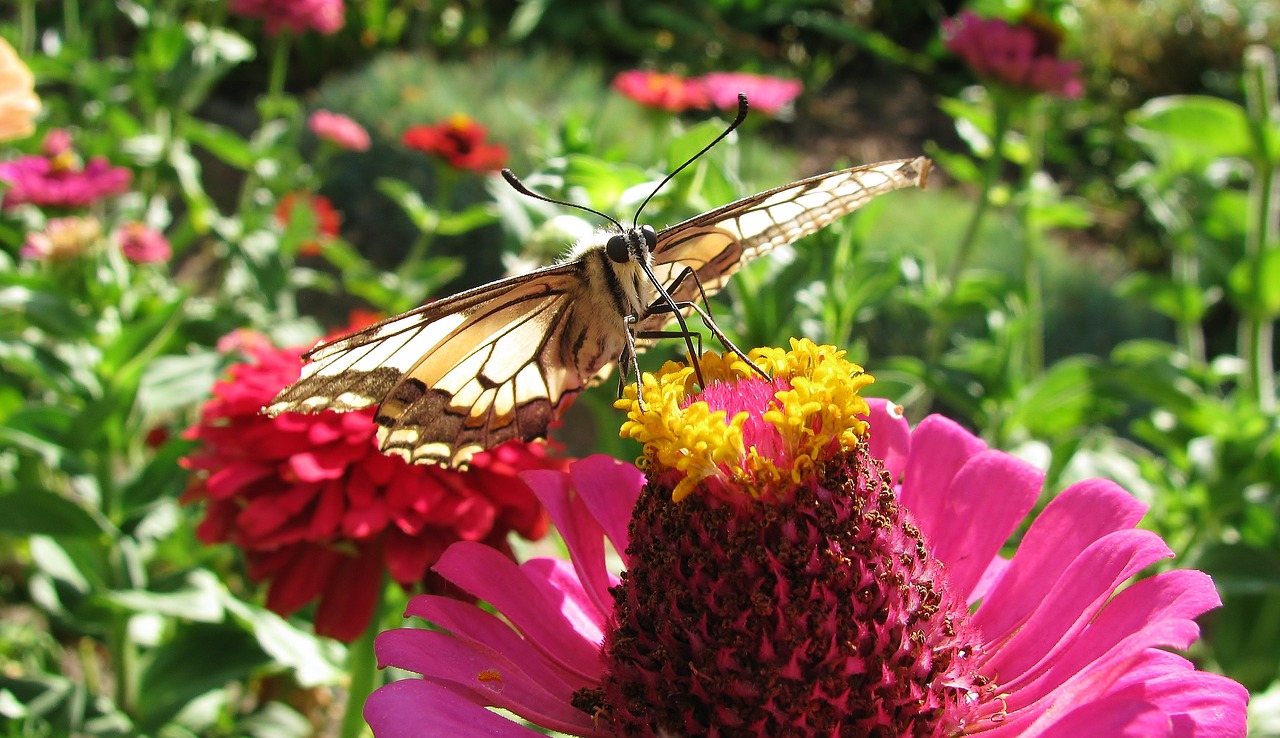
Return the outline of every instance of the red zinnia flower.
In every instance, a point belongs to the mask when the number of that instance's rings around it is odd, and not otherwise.
[[[799,80],[778,78],[770,76],[736,72],[724,73],[718,72],[704,75],[698,80],[706,90],[711,102],[716,108],[724,110],[737,110],[739,93],[745,94],[752,109],[773,116],[792,102],[801,93],[803,86]]]
[[[264,20],[268,33],[275,35],[283,28],[288,28],[297,33],[312,29],[327,36],[338,31],[344,25],[345,15],[343,0],[231,0],[230,11],[244,16]]]
[[[480,173],[498,170],[505,166],[507,151],[502,145],[486,143],[487,129],[464,114],[454,114],[446,122],[432,126],[420,125],[411,127],[403,133],[402,141],[405,146],[441,157],[455,168]]]
[[[317,110],[309,116],[308,125],[309,129],[319,138],[332,142],[343,149],[355,151],[367,151],[371,145],[370,136],[364,127],[347,116],[330,112],[326,110]]]
[[[120,227],[116,232],[116,239],[125,257],[136,264],[167,262],[172,257],[172,246],[162,233],[139,222],[129,222]]]
[[[615,90],[642,105],[672,112],[680,112],[691,109],[702,109],[708,107],[710,101],[706,89],[699,80],[683,78],[677,75],[644,70],[632,70],[619,73],[613,80],[612,85]],[[734,106],[736,107],[736,90],[734,96]]]
[[[300,349],[274,349],[243,341],[241,349],[255,360],[231,367],[230,376],[214,385],[213,398],[202,408],[201,421],[183,434],[202,443],[182,464],[194,472],[186,502],[204,501],[208,511],[197,532],[204,543],[230,542],[243,549],[251,578],[269,581],[267,606],[285,616],[316,600],[315,631],[350,642],[367,628],[381,592],[383,572],[407,588],[423,583],[429,591],[441,591],[442,581],[427,571],[451,542],[468,541],[490,547],[501,559],[513,556],[506,540],[511,530],[533,540],[547,532],[547,519],[538,501],[515,473],[529,469],[561,468],[563,463],[546,458],[542,447],[513,443],[476,455],[466,471],[410,464],[379,452],[372,410],[345,413],[283,414],[273,418],[259,412],[282,387],[299,378]]]
[[[1000,738],[1140,735],[1145,737],[1244,736],[1246,691],[1234,681],[1200,671],[1167,648],[1186,648],[1198,634],[1193,618],[1219,604],[1210,579],[1197,571],[1169,571],[1123,586],[1133,575],[1171,552],[1154,533],[1136,528],[1143,506],[1113,483],[1097,480],[1076,484],[1050,501],[1007,560],[999,552],[1036,501],[1042,474],[937,415],[912,429],[881,400],[870,406],[856,392],[870,380],[833,348],[795,341],[791,351],[757,350],[751,357],[774,377],[768,381],[731,355],[703,357],[708,388],[694,397],[692,368],[669,363],[657,376],[645,374],[643,408],[629,387],[627,435],[644,441],[647,483],[635,469],[599,455],[574,463],[568,471],[525,474],[563,535],[571,560],[535,559],[518,566],[477,545],[455,543],[435,570],[500,613],[436,597],[415,597],[406,611],[436,627],[385,632],[377,640],[379,662],[422,674],[381,688],[366,702],[365,715],[378,738],[429,738],[480,733],[501,738],[534,738],[541,734],[486,708],[499,707],[541,728],[573,736],[946,737],[964,734]],[[621,554],[626,571],[618,578],[607,569],[606,540]]]
[[[1058,53],[1060,38],[1055,28],[1047,27],[1046,23],[1026,18],[1015,26],[999,18],[985,19],[967,9],[954,18],[942,21],[947,48],[965,60],[979,77],[1018,89],[1047,93],[1070,98],[1079,98],[1084,92],[1083,84],[1079,78],[1080,62],[1060,60]]]
[[[85,207],[104,197],[127,191],[133,175],[129,169],[111,166],[106,159],[97,156],[80,169],[70,161],[74,156],[66,152],[55,158],[36,156],[25,156],[12,161],[0,163],[0,179],[10,185],[4,196],[5,209],[29,203],[45,207],[61,207],[66,208]]]
[[[303,192],[290,192],[281,197],[277,204],[274,214],[276,219],[286,227],[291,223],[295,207],[309,206],[317,235],[321,239],[305,241],[299,246],[298,254],[313,256],[321,253],[323,243],[339,236],[341,224],[341,216],[325,196]]]

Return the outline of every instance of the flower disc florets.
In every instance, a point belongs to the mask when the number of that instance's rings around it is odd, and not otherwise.
[[[604,644],[605,676],[600,689],[580,691],[574,705],[607,717],[612,732],[629,736],[939,736],[962,727],[975,708],[992,698],[977,664],[984,645],[968,623],[969,612],[908,512],[897,500],[894,479],[868,450],[867,405],[857,392],[872,380],[833,347],[792,340],[792,350],[756,350],[750,358],[773,377],[767,380],[737,357],[708,354],[699,362],[708,387],[692,398],[693,370],[673,363],[643,381],[643,405],[634,393],[618,403],[630,411],[623,434],[643,441],[648,480],[630,520],[627,570],[612,591],[615,611]]]

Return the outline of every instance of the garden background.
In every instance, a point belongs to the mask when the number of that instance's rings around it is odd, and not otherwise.
[[[938,411],[1046,470],[1048,494],[1086,477],[1113,478],[1151,508],[1143,523],[1174,547],[1177,566],[1211,573],[1225,604],[1205,617],[1193,660],[1251,690],[1251,734],[1280,736],[1280,431],[1276,411],[1274,323],[1280,312],[1280,115],[1276,87],[1280,5],[1272,0],[848,3],[825,0],[658,2],[312,0],[19,0],[0,10],[0,35],[11,48],[0,64],[0,192],[0,716],[5,735],[358,735],[360,698],[388,674],[373,671],[372,634],[400,624],[407,591],[442,590],[428,567],[451,541],[482,540],[520,557],[559,546],[532,496],[514,491],[514,473],[599,451],[630,460],[639,447],[619,438],[612,383],[582,395],[555,431],[551,450],[519,447],[484,456],[466,473],[398,469],[372,451],[365,414],[295,422],[256,414],[298,371],[298,355],[319,338],[549,260],[599,224],[580,212],[519,196],[495,172],[509,165],[530,188],[628,219],[657,182],[722,131],[744,90],[754,105],[746,124],[660,191],[643,218],[659,227],[752,193],[833,168],[925,153],[937,164],[925,191],[895,191],[780,254],[747,266],[712,303],[719,323],[740,346],[782,346],[793,335],[839,345],[877,378],[867,393],[902,403],[912,421]],[[1001,18],[1035,38],[1044,75],[956,42],[978,19]],[[380,506],[381,494],[399,495],[410,516]],[[643,358],[648,369],[679,348],[661,345]]]

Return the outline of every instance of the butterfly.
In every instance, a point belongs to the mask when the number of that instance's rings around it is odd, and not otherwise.
[[[545,437],[548,426],[577,394],[605,377],[615,363],[632,369],[638,339],[670,335],[682,336],[693,354],[685,316],[697,311],[714,334],[736,351],[695,301],[718,291],[745,262],[814,232],[885,192],[926,183],[931,161],[918,157],[854,167],[811,177],[747,197],[657,232],[649,225],[625,227],[616,221],[574,247],[568,256],[547,267],[501,279],[428,304],[315,347],[305,354],[301,378],[280,392],[264,412],[273,415],[285,412],[348,411],[377,405],[375,419],[382,451],[415,462],[462,466],[476,453],[514,439],[528,441]],[[740,96],[738,120],[702,151],[709,149],[745,119],[746,99]],[[521,193],[550,201],[524,188],[508,170],[503,174]],[[680,322],[681,331],[662,331],[671,320]],[[669,174],[667,181],[702,153]]]

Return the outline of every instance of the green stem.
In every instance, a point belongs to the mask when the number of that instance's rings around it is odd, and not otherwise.
[[[24,59],[30,59],[34,53],[36,42],[36,27],[35,0],[22,0],[19,11],[20,17],[20,36],[18,54]]]
[[[280,102],[283,95],[287,74],[288,61],[292,39],[292,33],[287,29],[281,29],[276,38],[273,46],[271,66],[267,92],[264,101],[264,108],[261,113],[264,122],[269,119],[278,117],[281,106]]]
[[[1004,140],[1008,130],[1009,114],[1008,104],[999,92],[992,94],[993,118],[992,151],[984,166],[982,188],[976,205],[967,224],[948,271],[947,297],[951,297],[955,292],[959,275],[968,264],[974,247],[981,222],[991,203],[991,195],[1000,178],[1001,167],[1004,161],[1002,154]]]
[[[999,91],[992,91],[991,96],[993,114],[992,149],[983,169],[982,188],[948,270],[942,298],[935,306],[925,353],[926,366],[934,366],[944,351],[953,326],[953,312],[949,307],[957,291],[960,276],[971,257],[982,220],[990,206],[992,193],[1000,179],[1001,168],[1004,161],[1002,153],[1010,116],[1008,101]],[[930,392],[922,393],[918,402],[923,409],[932,399]]]
[[[1043,169],[1043,155],[1045,116],[1043,99],[1037,98],[1031,103],[1028,119],[1028,143],[1030,154],[1027,164],[1023,168],[1022,196],[1018,214],[1023,273],[1024,298],[1026,305],[1025,367],[1027,380],[1038,377],[1044,369],[1044,350],[1045,320],[1043,294],[1042,231],[1033,216],[1034,201],[1036,196],[1033,178]]]
[[[1249,199],[1251,216],[1247,226],[1245,252],[1253,276],[1250,299],[1241,328],[1241,353],[1248,361],[1248,380],[1260,406],[1265,412],[1274,412],[1277,402],[1273,358],[1275,316],[1267,314],[1267,301],[1262,276],[1269,251],[1277,247],[1277,238],[1273,231],[1280,216],[1280,198],[1277,194],[1277,179],[1280,174],[1275,165],[1275,154],[1268,150],[1268,130],[1274,128],[1273,118],[1280,109],[1277,92],[1275,51],[1260,45],[1246,48],[1244,83],[1250,130],[1255,145],[1252,160],[1254,175],[1250,183]]]
[[[1188,232],[1177,239],[1171,258],[1172,280],[1179,290],[1190,292],[1199,290],[1200,278],[1200,264],[1194,235]],[[1206,353],[1203,329],[1198,317],[1189,317],[1184,309],[1176,322],[1176,336],[1180,350],[1198,364],[1203,364],[1206,360]]]
[[[426,257],[438,234],[438,227],[428,225],[422,228],[418,236],[411,245],[404,259],[396,271],[402,284],[413,277],[420,264]],[[435,168],[435,197],[433,205],[437,218],[443,218],[447,212],[453,199],[453,193],[457,180],[455,171],[448,164],[440,163]],[[406,305],[418,304],[429,295],[409,295],[404,295]],[[396,312],[402,311],[405,306],[396,306]]]
[[[382,627],[383,603],[382,591],[386,588],[384,580],[384,586],[380,592],[378,605],[364,634],[356,641],[351,644],[348,651],[347,671],[350,676],[346,709],[340,727],[339,738],[358,738],[367,734],[367,730],[363,715],[363,706],[368,697],[378,685],[379,675],[374,648],[375,639]]]
[[[79,0],[63,0],[63,15],[65,39],[69,47],[73,46],[80,40]]]

